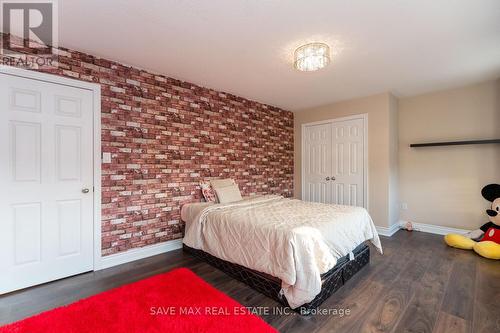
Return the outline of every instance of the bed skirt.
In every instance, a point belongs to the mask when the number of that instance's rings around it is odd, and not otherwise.
[[[286,306],[290,306],[285,297],[280,293],[281,287],[281,280],[273,276],[247,268],[243,266],[226,261],[213,256],[201,250],[194,249],[183,244],[183,250],[188,253],[208,263],[234,278],[248,285],[252,288]],[[337,264],[329,271],[321,275],[322,283],[322,288],[319,294],[310,302],[299,307],[293,310],[302,315],[308,315],[312,310],[317,308],[329,297],[335,292],[348,280],[362,268],[369,263],[370,257],[370,249],[366,244],[361,244],[353,251],[354,255],[354,259],[349,261],[349,255],[339,259]]]

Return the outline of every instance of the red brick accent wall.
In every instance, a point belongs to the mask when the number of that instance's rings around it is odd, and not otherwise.
[[[243,195],[273,193],[291,197],[293,193],[293,113],[242,98],[92,56],[87,54],[60,48],[57,68],[40,69],[46,72],[101,84],[102,91],[102,152],[111,152],[112,164],[102,164],[102,253],[106,255],[182,237],[183,226],[180,220],[180,208],[183,203],[200,200],[201,194],[198,184],[200,179],[230,177],[236,179]]]

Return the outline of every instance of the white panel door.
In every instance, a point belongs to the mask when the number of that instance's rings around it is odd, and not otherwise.
[[[351,119],[353,120],[335,121],[332,124],[332,162],[333,176],[330,178],[333,185],[332,198],[332,203],[356,206],[365,206],[364,199],[364,127],[364,123],[363,119]]]
[[[91,270],[93,269],[93,171],[92,164],[93,124],[92,91],[4,74],[0,74],[0,211],[2,215],[0,222],[0,294]]]
[[[303,136],[303,154],[302,158],[303,168],[303,200],[316,202],[340,204],[365,207],[364,185],[366,168],[364,158],[364,119],[360,118],[343,120],[335,120],[319,125],[309,125],[304,127]]]
[[[331,124],[323,124],[321,125],[314,125],[305,127],[303,135],[304,145],[304,155],[302,159],[304,174],[303,190],[304,196],[303,200],[326,203],[331,203],[332,201],[330,176],[332,171],[332,151],[331,147],[332,133],[332,128]]]

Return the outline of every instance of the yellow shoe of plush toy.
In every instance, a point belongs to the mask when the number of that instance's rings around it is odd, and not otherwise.
[[[444,239],[447,245],[457,248],[467,250],[472,250],[476,244],[476,242],[469,238],[462,235],[456,234],[447,234]]]
[[[491,259],[496,259],[496,260],[500,259],[500,244],[498,244],[492,241],[483,241],[476,243],[473,248],[476,253],[486,258]]]

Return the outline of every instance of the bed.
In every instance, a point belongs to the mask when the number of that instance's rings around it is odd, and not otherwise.
[[[368,213],[364,208],[339,205],[330,205],[285,198],[276,195],[253,196],[239,201],[224,204],[210,203],[194,203],[183,205],[180,218],[186,223],[186,230],[183,242],[184,250],[211,264],[262,293],[303,314],[318,306],[354,274],[369,262],[370,252],[364,242],[371,241],[377,250],[382,254],[382,248],[374,225]]]

